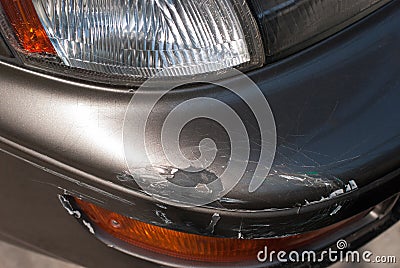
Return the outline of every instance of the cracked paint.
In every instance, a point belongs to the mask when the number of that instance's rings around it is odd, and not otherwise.
[[[94,229],[90,223],[84,220],[82,220],[82,222],[88,229],[90,233],[94,235],[95,233]]]
[[[159,210],[155,210],[157,211],[155,212],[158,217],[164,222],[162,223],[168,224],[172,224],[172,221],[167,217],[165,213]]]
[[[207,231],[209,231],[212,235],[214,232],[215,226],[216,226],[221,217],[220,217],[219,213],[214,213],[211,218],[211,220],[208,227],[207,226]]]
[[[60,195],[58,195],[59,200],[63,207],[68,213],[69,215],[73,216],[78,219],[81,218],[81,212],[77,210],[74,210],[72,206],[69,201],[64,196]]]

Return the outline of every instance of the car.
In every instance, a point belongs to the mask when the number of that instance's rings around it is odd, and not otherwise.
[[[87,267],[214,267],[327,266],[335,262],[373,262],[373,253],[355,251],[397,222],[400,217],[400,31],[400,0],[394,0],[176,0],[136,1],[0,0],[0,212],[0,239],[15,245]]]

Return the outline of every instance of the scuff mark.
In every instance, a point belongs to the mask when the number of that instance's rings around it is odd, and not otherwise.
[[[95,233],[94,229],[90,223],[84,220],[82,220],[82,222],[88,229],[90,233],[94,235]]]
[[[74,210],[68,199],[67,199],[63,196],[62,195],[58,195],[58,198],[61,203],[63,207],[68,213],[69,215],[73,216],[78,219],[81,218],[81,214],[80,211],[76,210]]]
[[[332,198],[340,195],[344,193],[344,190],[343,189],[339,189],[333,192],[329,195],[329,198]]]
[[[302,182],[306,180],[306,178],[299,177],[288,175],[280,175],[280,177],[290,180],[297,180]]]
[[[220,203],[237,204],[244,204],[248,202],[244,200],[236,199],[227,197],[223,196],[225,197],[221,197],[219,200]]]
[[[349,182],[349,186],[350,185],[352,190],[354,190],[358,189],[358,186],[354,180],[350,180]]]
[[[346,185],[345,186],[345,191],[347,192],[351,191],[351,186],[352,185],[348,184]]]
[[[240,225],[238,233],[238,239],[244,239],[244,237],[242,233],[243,221],[243,219],[240,224]]]
[[[320,200],[310,202],[307,200],[305,200],[305,204],[308,205],[318,203],[329,200],[336,197],[341,195],[358,189],[358,186],[354,180],[350,180],[348,184],[344,185],[344,189],[338,189],[331,193],[330,193],[328,197],[324,197],[322,196]]]
[[[258,229],[259,228],[268,227],[271,225],[269,224],[252,224],[251,227],[256,227]]]
[[[305,200],[305,204],[308,205],[309,205],[322,202],[329,200],[330,200],[330,197],[324,197],[322,196],[320,200],[312,201],[311,202],[307,200]]]
[[[211,218],[211,220],[206,230],[210,232],[211,232],[212,235],[214,232],[215,227],[218,222],[220,219],[221,218],[219,214],[218,213],[214,213]]]
[[[81,215],[82,216],[80,211],[74,209],[68,199],[62,195],[58,195],[58,198],[61,203],[63,207],[68,213],[69,215],[73,216],[78,219],[81,219]],[[82,219],[82,221],[83,225],[87,227],[87,228],[91,234],[95,234],[94,228],[93,227],[90,222],[89,222],[84,219]]]
[[[167,207],[161,204],[156,204],[156,206],[162,209],[167,210]]]
[[[339,211],[342,207],[343,206],[339,205],[330,213],[330,216],[332,216],[338,213]]]
[[[156,215],[166,224],[172,224],[172,221],[167,217],[165,213],[159,210],[156,210]]]

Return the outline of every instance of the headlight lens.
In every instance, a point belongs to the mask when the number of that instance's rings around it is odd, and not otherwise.
[[[3,34],[24,65],[49,72],[87,80],[115,85],[136,85],[155,75],[164,81],[183,76],[189,76],[219,71],[232,67],[247,70],[261,66],[294,53],[335,33],[372,12],[391,0],[247,0],[102,0],[0,0],[3,10],[0,14],[0,24]],[[247,4],[251,6],[258,20],[258,26]],[[259,25],[262,36],[258,30]],[[265,45],[264,51],[262,37]]]
[[[69,68],[67,73],[92,78],[97,81],[100,76],[109,80],[115,78],[113,82],[138,80],[154,76],[162,70],[162,76],[175,77],[206,73],[237,66],[246,67],[259,66],[264,62],[262,43],[257,27],[246,4],[239,0],[106,0],[102,1],[88,0],[1,0],[6,17],[16,37],[14,45],[22,55],[25,64],[50,70],[58,69],[55,65],[63,65]],[[102,74],[97,76],[79,72],[73,72],[72,68]]]

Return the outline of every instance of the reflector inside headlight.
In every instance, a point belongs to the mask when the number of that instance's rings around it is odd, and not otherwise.
[[[264,62],[262,44],[255,21],[244,1],[236,0],[107,0],[102,1],[90,0],[19,0],[13,1],[1,0],[7,18],[13,28],[20,50],[24,55],[25,63],[46,68],[46,62],[53,62],[52,67],[46,69],[54,69],[54,62],[58,62],[65,66],[96,72],[111,77],[148,78],[163,70],[162,75],[171,77],[191,75],[216,71],[235,66],[258,66]],[[44,31],[51,43],[52,48],[41,49],[35,46],[35,50],[29,49],[26,44],[32,34],[43,34],[38,31]],[[33,27],[37,19],[41,25]],[[76,71],[77,76],[83,75]],[[51,56],[53,49],[55,56]]]

